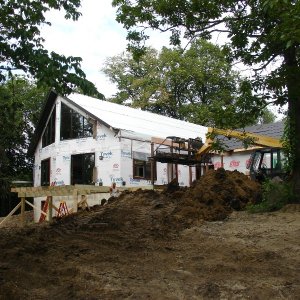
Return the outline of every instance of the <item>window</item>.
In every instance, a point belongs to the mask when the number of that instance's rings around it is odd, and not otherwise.
[[[56,109],[54,106],[54,108],[49,119],[46,127],[42,137],[42,147],[45,147],[55,142],[55,125],[56,113]]]
[[[136,159],[133,159],[133,177],[135,178],[151,180],[151,162],[149,161],[140,160]],[[156,174],[156,165],[154,162],[154,179],[155,181],[157,177]]]
[[[61,105],[61,125],[60,132],[61,130],[60,139],[62,140],[89,137],[93,136],[93,124],[89,123],[87,119],[83,116],[72,109],[63,103]]]
[[[41,162],[41,186],[49,186],[50,184],[50,157],[49,159],[43,160]]]
[[[72,185],[77,184],[92,184],[93,182],[93,171],[95,164],[95,154],[93,153],[89,153],[85,154],[71,155],[71,183]]]

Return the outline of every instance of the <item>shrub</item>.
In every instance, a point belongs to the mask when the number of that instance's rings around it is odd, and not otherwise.
[[[262,201],[257,204],[248,205],[247,210],[252,213],[267,212],[275,211],[281,209],[286,203],[293,202],[294,196],[292,190],[291,184],[287,182],[278,182],[269,180],[262,183]]]

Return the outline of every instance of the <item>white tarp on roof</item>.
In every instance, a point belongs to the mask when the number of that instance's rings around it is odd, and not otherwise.
[[[204,142],[206,138],[205,135],[207,132],[207,127],[202,126],[152,113],[105,101],[75,93],[66,97],[96,117],[114,128],[134,132],[141,135],[151,137],[165,138],[168,136],[175,136],[183,138],[192,138],[201,137]]]

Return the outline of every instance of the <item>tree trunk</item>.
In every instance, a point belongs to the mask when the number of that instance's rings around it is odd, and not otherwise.
[[[291,154],[292,158],[292,172],[291,183],[292,181],[294,195],[296,196],[297,202],[300,202],[300,68],[297,63],[296,54],[296,47],[291,47],[286,50],[284,57],[286,71],[286,75],[288,95],[288,114],[290,125],[290,130],[288,134],[289,142],[291,146],[292,152]]]

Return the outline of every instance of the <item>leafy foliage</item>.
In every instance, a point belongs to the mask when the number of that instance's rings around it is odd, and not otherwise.
[[[283,0],[259,0],[251,1],[241,0],[235,1],[231,0],[223,1],[201,0],[197,1],[165,0],[152,1],[148,0],[113,0],[113,5],[117,7],[117,20],[122,23],[128,31],[128,38],[131,42],[130,48],[135,49],[145,47],[140,43],[148,38],[144,31],[148,28],[171,32],[171,42],[179,45],[181,36],[190,39],[197,37],[210,38],[213,33],[225,33],[229,41],[228,47],[233,51],[232,59],[240,61],[251,68],[254,74],[254,79],[251,84],[253,91],[260,97],[256,107],[259,111],[267,101],[281,105],[288,104],[288,115],[290,119],[290,130],[288,138],[293,154],[294,159],[292,169],[295,194],[300,195],[300,70],[300,2]]]
[[[35,84],[28,81],[22,77],[13,77],[0,84],[0,178],[7,178],[24,179],[31,180],[32,166],[32,161],[27,159],[26,155],[27,149],[35,127],[37,123],[42,104],[46,94],[47,89],[43,87],[37,88]]]
[[[226,48],[221,48],[201,39],[194,41],[189,49],[185,51],[179,47],[172,49],[164,48],[159,52],[150,48],[146,49],[145,55],[136,60],[128,53],[123,54],[107,59],[103,71],[109,77],[111,81],[117,84],[118,91],[111,100],[117,103],[129,105],[153,112],[203,125],[222,127],[241,127],[255,123],[258,118],[263,118],[267,110],[258,110],[256,106],[257,100],[250,90],[251,86],[249,82],[232,69],[229,54]]]
[[[284,58],[293,52],[299,66],[300,18],[300,5],[298,1],[272,0],[246,1],[226,1],[220,2],[202,0],[198,1],[187,1],[183,4],[181,0],[163,1],[165,0],[155,1],[140,0],[136,1],[126,0],[114,0],[113,5],[118,7],[117,20],[122,23],[128,31],[128,38],[131,43],[130,49],[140,48],[145,49],[141,42],[149,37],[145,33],[147,28],[171,32],[171,44],[179,45],[181,35],[189,40],[199,36],[208,39],[215,33],[226,34],[230,41],[229,47],[233,50],[232,59],[237,59],[252,67],[256,75],[256,79],[253,83],[253,87],[263,100],[275,99],[275,103],[282,104],[288,102],[288,95],[286,87],[286,71]],[[274,70],[266,76],[260,72],[276,61],[278,66],[274,66]],[[263,63],[260,67],[254,68],[258,63]]]
[[[280,209],[286,204],[295,200],[292,187],[290,183],[283,182],[265,181],[262,185],[263,197],[261,203],[251,204],[247,207],[248,211],[253,213],[268,212],[275,211]]]
[[[68,94],[78,87],[86,94],[93,95],[104,98],[97,90],[93,84],[85,79],[85,75],[80,66],[81,58],[77,57],[66,57],[53,52],[48,52],[43,46],[44,38],[40,36],[40,27],[44,25],[51,25],[45,18],[45,13],[53,9],[57,10],[64,9],[66,19],[78,20],[80,13],[78,9],[80,6],[80,0],[59,0],[43,1],[21,0],[16,1],[10,0],[0,0],[1,9],[0,16],[0,81],[5,80],[6,73],[15,70],[21,70],[32,75],[38,82],[56,89],[56,91],[62,94]]]

